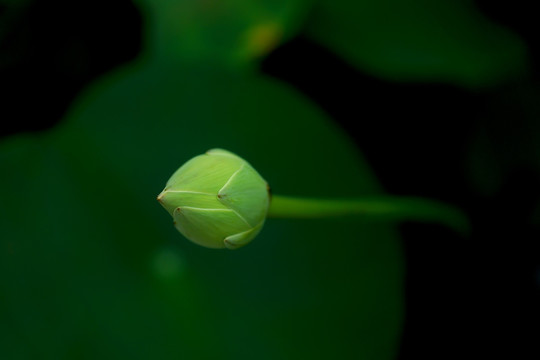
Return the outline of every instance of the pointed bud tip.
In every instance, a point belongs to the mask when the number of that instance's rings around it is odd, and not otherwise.
[[[166,194],[166,190],[164,190],[157,196],[156,200],[162,204],[164,203],[164,198]]]

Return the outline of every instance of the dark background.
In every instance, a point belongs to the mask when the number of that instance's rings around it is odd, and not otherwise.
[[[523,0],[509,3],[477,1],[477,5],[485,15],[516,33],[526,42],[532,68],[528,74],[494,86],[472,89],[436,82],[392,82],[383,80],[354,68],[331,51],[300,34],[281,45],[263,59],[260,67],[264,73],[285,81],[311,99],[352,137],[386,191],[392,194],[415,195],[438,199],[460,206],[470,217],[473,225],[471,238],[463,238],[437,225],[401,224],[400,231],[406,259],[406,316],[400,348],[400,359],[430,359],[471,357],[486,358],[497,355],[515,359],[538,359],[539,208],[540,180],[539,138],[540,92],[538,73],[540,68],[537,18],[532,2]],[[84,2],[35,2],[3,21],[0,42],[0,51],[6,60],[0,65],[1,137],[23,132],[38,132],[51,128],[59,122],[72,101],[89,81],[120,64],[135,58],[141,49],[141,15],[129,1],[119,0],[114,2],[96,1],[92,7]],[[467,145],[477,137],[482,142],[476,158],[484,192],[471,182],[466,160],[473,150]],[[10,9],[4,5],[2,16]]]

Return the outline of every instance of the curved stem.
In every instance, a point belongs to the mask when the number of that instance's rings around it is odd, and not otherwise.
[[[273,195],[268,213],[268,217],[279,218],[301,218],[310,219],[356,215],[368,219],[374,219],[398,221],[412,221],[440,223],[450,227],[462,234],[467,234],[469,230],[469,221],[465,214],[459,209],[443,203],[419,197],[375,196],[351,199],[328,199],[302,198]]]

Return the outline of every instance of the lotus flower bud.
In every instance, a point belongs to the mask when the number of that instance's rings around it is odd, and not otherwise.
[[[210,248],[223,248],[236,249],[249,243],[260,231],[264,223],[268,210],[270,197],[267,183],[249,163],[233,153],[220,149],[213,149],[190,160],[178,169],[168,181],[164,190],[158,195],[157,199],[173,218],[176,229],[194,243]]]

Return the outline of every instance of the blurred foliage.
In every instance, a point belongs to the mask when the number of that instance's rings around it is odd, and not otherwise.
[[[244,157],[268,180],[276,193],[301,195],[356,196],[381,192],[373,174],[345,134],[313,104],[285,84],[261,75],[253,64],[279,44],[302,30],[361,68],[385,78],[447,81],[468,86],[491,84],[518,72],[525,60],[523,46],[514,36],[479,17],[467,2],[437,2],[437,7],[421,0],[409,3],[364,1],[353,4],[342,1],[204,1],[139,1],[146,22],[145,51],[139,59],[102,77],[80,95],[61,125],[45,133],[18,135],[2,141],[0,149],[0,355],[4,359],[111,359],[115,358],[156,359],[315,359],[332,358],[391,359],[396,355],[403,314],[402,284],[403,262],[398,239],[392,226],[347,220],[303,221],[269,221],[254,243],[239,251],[213,251],[191,244],[178,234],[155,198],[172,172],[188,158],[214,147],[229,149]]]
[[[74,108],[64,125],[45,135],[14,138],[2,144],[2,217],[2,300],[5,349],[9,358],[49,356],[53,358],[117,358],[128,354],[132,358],[317,358],[354,353],[360,357],[390,358],[395,354],[401,314],[401,262],[396,239],[387,227],[343,222],[268,222],[263,232],[245,251],[213,251],[195,246],[180,236],[172,226],[170,218],[154,199],[168,177],[183,161],[215,145],[244,154],[279,192],[331,195],[360,194],[378,189],[368,171],[357,164],[360,160],[346,138],[310,104],[286,87],[269,79],[218,72],[206,67],[185,69],[162,66],[141,66],[137,64],[120,70],[92,87]]]
[[[171,55],[175,60],[192,61],[224,65],[232,68],[245,67],[253,60],[265,55],[295,33],[304,19],[310,0],[255,0],[235,0],[221,1],[213,0],[199,1],[157,0],[136,0],[148,14],[148,20],[153,26],[147,34],[149,48],[156,48],[158,53]]]
[[[313,16],[308,23],[307,33],[342,56],[351,63],[368,72],[390,80],[407,81],[437,81],[475,88],[501,83],[526,72],[527,65],[526,48],[522,42],[516,35],[483,17],[474,7],[473,1],[467,0],[423,0],[407,1],[393,0],[373,1],[319,0],[316,5]]]

